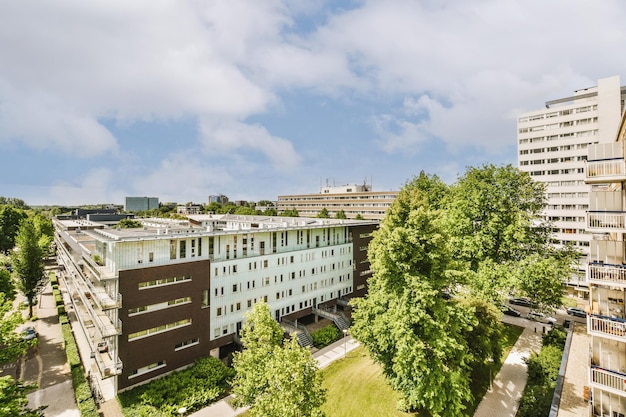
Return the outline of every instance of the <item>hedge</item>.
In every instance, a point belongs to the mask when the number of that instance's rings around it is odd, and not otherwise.
[[[85,376],[84,369],[82,365],[75,340],[69,323],[65,314],[60,317],[62,332],[65,343],[65,347],[68,363],[70,366],[72,377],[72,381],[77,405],[80,411],[81,417],[99,417],[97,406],[92,396],[90,388]],[[64,318],[63,322],[61,318]]]
[[[315,347],[320,348],[327,346],[334,342],[338,340],[341,334],[337,328],[333,325],[328,325],[316,331],[312,332],[311,336],[313,340]]]

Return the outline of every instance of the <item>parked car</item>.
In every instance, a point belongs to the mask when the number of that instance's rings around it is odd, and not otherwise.
[[[38,334],[34,327],[30,326],[25,328],[22,332],[22,339],[25,340],[30,340],[34,339],[38,337]]]
[[[509,303],[512,304],[527,307],[531,307],[531,301],[525,298],[511,298],[510,300],[509,298]]]
[[[553,317],[547,316],[545,314],[538,312],[534,311],[530,311],[527,316],[528,319],[531,320],[543,323],[552,325],[556,324],[557,320]]]
[[[586,313],[583,309],[577,308],[572,307],[567,309],[567,314],[572,316],[586,318]]]
[[[521,312],[511,307],[506,305],[502,305],[501,308],[500,308],[503,313],[503,314],[515,317],[519,317],[521,316]]]

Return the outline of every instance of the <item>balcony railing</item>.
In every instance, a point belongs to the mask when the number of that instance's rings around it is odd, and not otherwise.
[[[595,384],[600,385],[604,389],[608,389],[619,395],[626,395],[626,375],[623,374],[592,366],[590,369],[590,381]]]
[[[587,318],[587,324],[589,333],[593,335],[604,336],[614,339],[622,340],[626,340],[626,322],[603,316],[589,315]]]
[[[589,283],[599,283],[597,284],[608,283],[626,285],[626,265],[618,265],[595,263],[589,263]]]
[[[626,226],[626,212],[618,211],[620,212],[608,212],[604,211],[600,212],[596,211],[589,211],[587,214],[587,225],[589,229],[610,230],[623,230]]]
[[[620,180],[626,178],[626,161],[622,158],[617,158],[615,159],[609,159],[594,161],[588,161],[586,165],[586,178],[588,182],[593,182],[602,181],[606,182],[609,180]]]

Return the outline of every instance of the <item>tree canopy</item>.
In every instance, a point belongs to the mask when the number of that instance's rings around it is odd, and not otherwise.
[[[469,386],[472,368],[492,360],[499,361],[501,331],[500,312],[496,307],[511,291],[533,298],[545,310],[560,306],[563,280],[570,272],[576,253],[569,248],[554,249],[549,242],[550,225],[542,222],[540,215],[546,203],[542,186],[532,181],[529,175],[509,166],[485,165],[468,171],[449,187],[437,177],[421,173],[402,188],[373,237],[368,253],[374,273],[369,282],[368,296],[352,301],[356,307],[353,318],[352,334],[368,348],[374,360],[382,365],[383,372],[393,387],[401,393],[403,407],[410,409],[425,409],[433,416],[460,416],[471,397]]]
[[[18,232],[20,224],[27,216],[26,212],[20,209],[10,205],[0,205],[0,251],[7,253],[15,247],[15,238]]]
[[[12,254],[12,259],[15,270],[15,274],[18,280],[18,287],[29,302],[29,317],[32,317],[32,308],[34,300],[45,284],[44,268],[43,261],[43,253],[42,249],[39,245],[41,235],[36,230],[34,223],[31,219],[26,219],[22,221],[18,234],[16,237],[16,249]]]
[[[235,401],[236,406],[251,406],[250,413],[253,417],[323,417],[320,408],[325,399],[325,392],[321,385],[321,381],[315,361],[308,350],[298,345],[297,340],[293,338],[283,346],[283,331],[276,321],[272,319],[268,305],[261,301],[247,314],[241,333],[241,339],[244,349],[233,356],[233,366],[237,374],[231,383],[236,396]]]

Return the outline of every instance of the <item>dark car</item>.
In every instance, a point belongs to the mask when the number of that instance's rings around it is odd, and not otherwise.
[[[512,304],[527,307],[531,307],[531,301],[525,298],[511,298],[510,300],[509,298],[509,303]]]
[[[503,305],[501,306],[501,310],[505,316],[506,315],[515,317],[519,317],[521,316],[521,312],[509,306]]]
[[[577,308],[573,308],[573,307],[567,309],[567,314],[572,316],[586,318],[586,313],[583,309]]]

